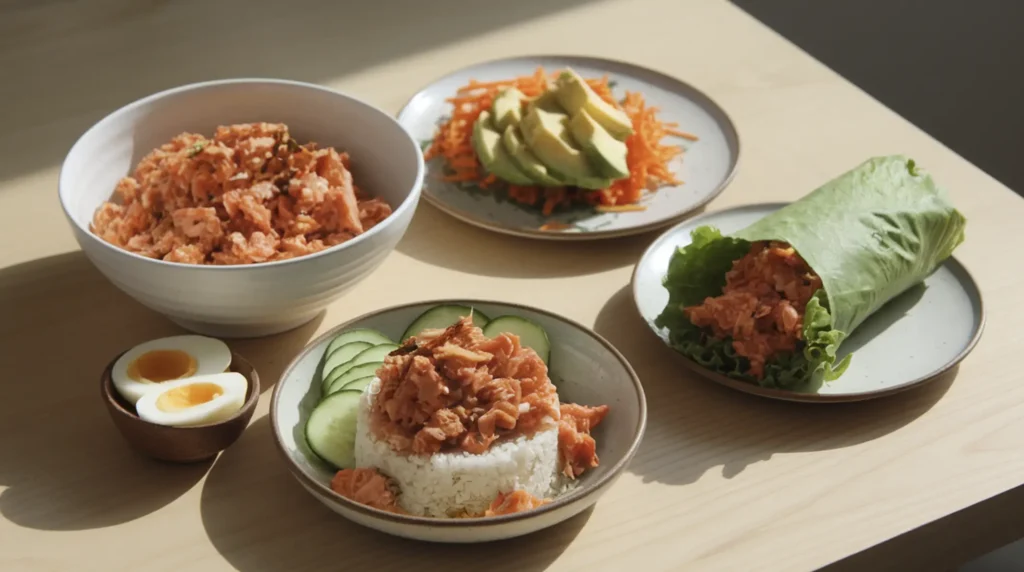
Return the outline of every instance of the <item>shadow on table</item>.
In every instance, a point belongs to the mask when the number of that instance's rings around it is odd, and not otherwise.
[[[635,264],[656,234],[652,232],[623,238],[588,241],[551,241],[516,237],[482,229],[460,221],[421,200],[417,214],[396,250],[422,262],[469,274],[515,278],[551,278],[588,275]]]
[[[214,546],[234,568],[242,572],[322,569],[326,563],[338,563],[338,567],[350,570],[370,570],[378,568],[416,570],[426,562],[444,561],[453,569],[476,569],[484,563],[487,570],[543,570],[556,560],[586,523],[590,515],[588,511],[543,532],[505,541],[484,544],[452,545],[426,543],[393,537],[358,525],[333,512],[307,493],[289,472],[274,445],[269,415],[253,423],[234,446],[223,453],[211,469],[203,487],[201,499],[201,516],[206,532]],[[517,558],[517,554],[530,554],[529,561]]]
[[[183,333],[181,328],[139,304],[110,284],[80,252],[72,252],[0,269],[0,307],[5,308],[0,333],[6,345],[0,355],[0,369],[4,375],[4,396],[0,403],[0,483],[6,488],[0,495],[0,514],[20,526],[48,530],[76,530],[98,528],[135,520],[168,504],[195,485],[209,469],[209,463],[187,466],[165,464],[142,457],[130,450],[111,422],[101,399],[99,376],[109,361],[125,348],[150,339]],[[228,344],[251,360],[270,388],[289,358],[301,348],[316,329],[316,323],[270,338]]]
[[[20,111],[5,116],[5,130],[0,135],[0,181],[58,163],[79,135],[102,116],[140,97],[183,84],[227,77],[272,77],[315,82],[330,81],[400,58],[424,53],[434,48],[586,4],[594,0],[524,0],[486,3],[455,0],[368,2],[339,2],[328,0],[295,0],[286,7],[276,0],[226,0],[213,3],[196,0],[94,0],[90,2],[0,2],[0,51],[4,51],[5,76],[20,78],[16,88],[0,89],[6,107]],[[132,81],[123,81],[128,72]]]
[[[225,340],[232,350],[240,354],[253,364],[260,376],[261,394],[267,398],[286,368],[295,357],[315,335],[327,311],[321,311],[314,319],[292,330],[267,337],[230,340]]]
[[[924,413],[943,396],[957,375],[954,369],[923,387],[881,399],[856,403],[804,404],[772,400],[734,391],[696,376],[680,362],[684,358],[665,346],[649,329],[637,312],[628,286],[615,293],[596,318],[595,330],[616,346],[632,364],[643,383],[649,408],[645,440],[629,470],[642,476],[645,482],[655,481],[667,484],[688,484],[696,481],[706,472],[721,466],[722,477],[732,478],[754,463],[769,460],[774,454],[843,448],[875,439],[900,428]],[[678,379],[659,379],[655,363],[679,359]]]

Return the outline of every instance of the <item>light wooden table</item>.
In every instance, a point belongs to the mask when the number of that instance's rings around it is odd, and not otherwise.
[[[458,2],[298,2],[288,10],[279,2],[128,1],[36,2],[26,0],[0,4],[0,245],[0,373],[0,570],[448,570],[466,564],[484,569],[691,570],[808,570],[842,560],[847,568],[877,564],[948,565],[1009,540],[1024,529],[1024,374],[1020,365],[1024,317],[1024,201],[736,8],[721,0]],[[263,399],[247,433],[212,465],[178,468],[141,460],[124,446],[101,406],[97,378],[103,365],[122,347],[177,331],[169,322],[132,301],[105,281],[79,253],[56,202],[56,178],[60,161],[76,135],[104,114],[136,97],[180,83],[223,76],[262,75],[320,81],[396,111],[411,93],[437,76],[475,61],[525,52],[570,52],[632,60],[688,80],[718,100],[736,120],[744,146],[739,176],[710,209],[795,198],[872,155],[905,152],[934,173],[969,219],[966,242],[956,253],[980,283],[990,315],[985,337],[955,375],[925,389],[871,403],[823,407],[775,403],[727,391],[686,374],[674,353],[656,343],[635,314],[627,289],[631,267],[653,235],[595,244],[543,244],[477,231],[422,205],[404,241],[383,267],[314,323],[279,337],[230,344],[253,361],[266,381]],[[627,473],[592,511],[545,533],[492,546],[445,547],[394,539],[354,526],[323,507],[290,478],[274,449],[266,415],[271,387],[290,358],[316,333],[367,310],[423,298],[485,296],[538,305],[595,327],[630,359],[645,384],[651,410],[646,440]],[[417,276],[417,289],[392,290],[396,277]]]

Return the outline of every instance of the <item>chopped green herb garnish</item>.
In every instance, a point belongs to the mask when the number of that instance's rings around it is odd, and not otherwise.
[[[188,152],[187,157],[191,158],[201,152],[209,143],[209,141],[200,141],[191,145]]]

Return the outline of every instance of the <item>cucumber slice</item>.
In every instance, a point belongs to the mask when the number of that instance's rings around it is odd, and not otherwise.
[[[366,328],[358,328],[360,329],[347,330],[340,333],[329,343],[324,355],[329,356],[340,347],[353,342],[367,342],[372,345],[376,345],[394,342],[390,338],[378,331]]]
[[[369,376],[365,376],[348,382],[344,384],[340,391],[348,391],[353,390],[362,392],[376,377],[374,374]]]
[[[436,329],[447,328],[463,318],[472,314],[473,325],[483,328],[490,320],[485,314],[469,306],[457,305],[438,305],[426,311],[414,320],[403,334],[401,339],[405,341],[426,329]]]
[[[327,392],[327,395],[343,389],[346,384],[355,380],[368,376],[372,377],[375,376],[376,371],[382,364],[382,362],[374,362],[355,366],[334,379]]]
[[[315,454],[338,469],[355,468],[354,450],[359,402],[362,391],[341,391],[326,398],[313,410],[305,426],[306,441]]]
[[[352,358],[333,369],[330,377],[335,378],[353,367],[367,363],[378,363],[383,362],[385,357],[399,347],[393,344],[382,344],[361,351]]]
[[[369,342],[357,341],[340,346],[333,352],[327,356],[321,371],[321,379],[322,389],[328,387],[324,383],[331,371],[335,368],[349,361],[362,351],[375,346]]]
[[[533,349],[546,364],[550,361],[550,343],[545,330],[538,325],[521,317],[508,315],[497,317],[489,322],[483,329],[483,334],[491,339],[503,333],[514,334],[518,336],[522,345]]]
[[[394,344],[381,344],[363,350],[350,360],[332,369],[324,380],[324,385],[330,387],[338,377],[346,372],[353,367],[367,363],[382,362],[387,355],[399,347]]]

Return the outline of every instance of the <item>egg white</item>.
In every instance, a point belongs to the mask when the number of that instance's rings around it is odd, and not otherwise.
[[[240,410],[247,398],[248,384],[244,376],[235,372],[188,377],[184,379],[160,383],[157,388],[144,394],[135,405],[140,418],[148,422],[168,426],[184,427],[216,423],[228,419]],[[166,411],[159,408],[158,401],[161,395],[173,389],[192,384],[213,384],[220,387],[223,393],[209,401],[174,411]]]
[[[170,382],[154,382],[146,380],[134,380],[128,374],[128,370],[133,361],[145,353],[156,350],[179,350],[191,355],[198,367],[192,377],[226,372],[231,362],[231,351],[223,341],[213,338],[196,335],[179,335],[152,340],[138,345],[130,349],[115,362],[111,374],[114,387],[125,400],[135,405],[146,392]]]

